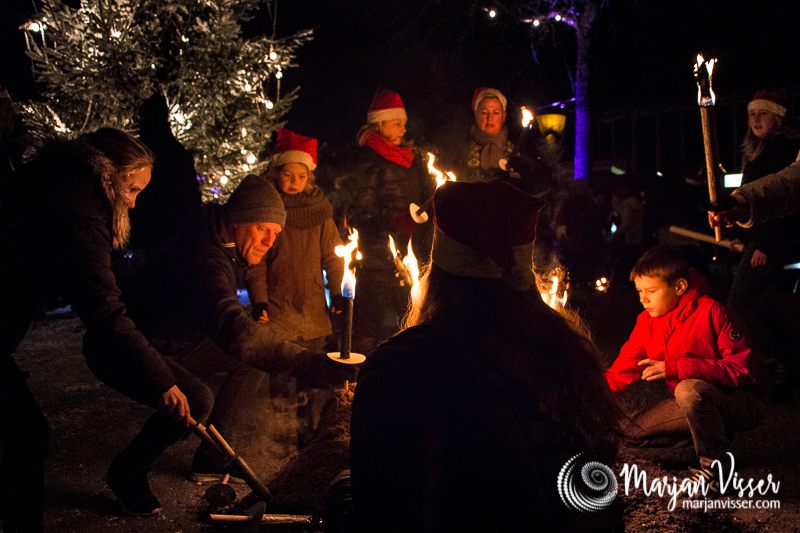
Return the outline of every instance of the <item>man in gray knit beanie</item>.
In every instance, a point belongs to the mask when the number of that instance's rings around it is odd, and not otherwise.
[[[247,175],[231,195],[224,207],[224,216],[229,226],[229,230],[241,259],[252,265],[258,264],[274,242],[275,238],[285,224],[286,212],[281,199],[273,185],[265,179],[254,175]]]

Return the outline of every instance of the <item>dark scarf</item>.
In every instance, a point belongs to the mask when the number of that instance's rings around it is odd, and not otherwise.
[[[504,123],[499,134],[490,134],[483,131],[475,124],[473,124],[470,131],[471,138],[481,147],[481,169],[485,169],[500,168],[499,160],[507,158],[506,150],[508,143],[508,130]]]
[[[333,212],[332,205],[324,195],[323,191],[317,186],[313,185],[312,191],[308,193],[304,192],[297,194],[288,194],[281,192],[280,195],[287,213],[286,222],[286,226],[302,230],[323,224],[327,220],[333,217]]]
[[[370,147],[385,158],[406,168],[410,168],[414,157],[413,151],[409,148],[394,145],[389,143],[376,132],[369,132],[365,140],[365,144]]]

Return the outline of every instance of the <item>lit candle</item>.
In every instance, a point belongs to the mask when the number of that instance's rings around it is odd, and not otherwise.
[[[365,355],[351,353],[353,313],[353,306],[356,286],[355,269],[350,266],[352,259],[353,251],[356,250],[356,259],[361,259],[361,254],[357,251],[358,239],[358,231],[354,229],[351,233],[347,245],[339,245],[334,249],[336,256],[344,258],[344,273],[341,285],[341,292],[344,307],[343,311],[344,321],[340,339],[340,351],[328,353],[330,359],[349,364],[355,364],[365,361]]]

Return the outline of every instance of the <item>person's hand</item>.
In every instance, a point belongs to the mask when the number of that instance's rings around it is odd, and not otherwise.
[[[738,222],[744,221],[750,219],[750,206],[746,198],[738,194],[734,194],[730,197],[735,200],[736,206],[729,210],[720,212],[708,212],[710,228],[723,227],[731,227]]]
[[[731,239],[729,246],[728,246],[731,251],[736,252],[741,252],[744,248],[744,244],[741,240],[737,239],[733,239],[732,241]]]
[[[750,263],[752,267],[764,266],[767,262],[767,255],[759,250],[755,250],[751,258]]]
[[[638,366],[642,366],[647,365],[647,368],[644,369],[642,373],[642,379],[649,381],[660,380],[666,378],[665,362],[647,358],[638,362]]]
[[[185,396],[180,390],[177,385],[173,385],[169,390],[162,394],[159,409],[163,412],[177,421],[183,421],[187,428],[190,424],[189,420],[191,416],[188,402]]]
[[[330,313],[340,315],[345,306],[344,299],[343,295],[331,295],[331,300]]]
[[[342,386],[345,381],[355,381],[357,374],[357,365],[346,364],[334,361],[324,352],[315,352],[304,350],[296,355],[290,375],[307,386],[313,388],[320,388]]]
[[[269,320],[266,310],[262,311],[260,316],[259,316],[257,321],[260,323],[265,323],[269,322]]]

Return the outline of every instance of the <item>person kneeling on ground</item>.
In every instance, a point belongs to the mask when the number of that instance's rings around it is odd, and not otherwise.
[[[731,442],[736,431],[752,430],[759,423],[765,404],[761,398],[767,389],[768,377],[757,355],[751,350],[741,327],[733,321],[727,310],[709,296],[710,285],[707,279],[689,267],[681,252],[671,247],[657,246],[644,254],[634,266],[631,275],[644,308],[629,339],[622,348],[618,357],[606,374],[608,385],[615,394],[620,394],[640,378],[649,381],[664,380],[674,398],[669,398],[635,417],[626,429],[625,444],[634,447],[668,447],[693,443],[700,462],[700,469],[695,469],[694,481],[703,478],[712,491],[719,491],[719,470],[711,465],[718,459],[724,472],[728,472]]]
[[[149,341],[168,357],[159,358],[159,383],[163,389],[177,382],[188,400],[188,406],[175,418],[156,413],[148,419],[141,431],[110,465],[108,476],[109,485],[126,510],[137,515],[152,514],[161,506],[150,490],[146,474],[165,449],[188,433],[189,405],[196,420],[212,424],[229,440],[251,405],[265,372],[274,373],[285,372],[324,384],[352,379],[352,370],[330,360],[324,353],[310,352],[286,340],[294,337],[290,332],[271,323],[261,324],[252,319],[239,302],[237,290],[247,268],[260,262],[284,224],[285,210],[274,187],[261,177],[251,175],[244,178],[225,205],[209,204],[203,206],[189,218],[175,241],[123,285],[123,298],[128,305],[128,310]],[[227,457],[203,442],[195,454],[191,478],[196,481],[218,480],[231,471],[226,465]],[[136,388],[129,378],[130,371],[123,365],[93,365],[90,359],[90,366],[101,379],[134,399],[160,391]],[[210,388],[196,376],[207,378],[218,372],[228,372],[215,398]]]

